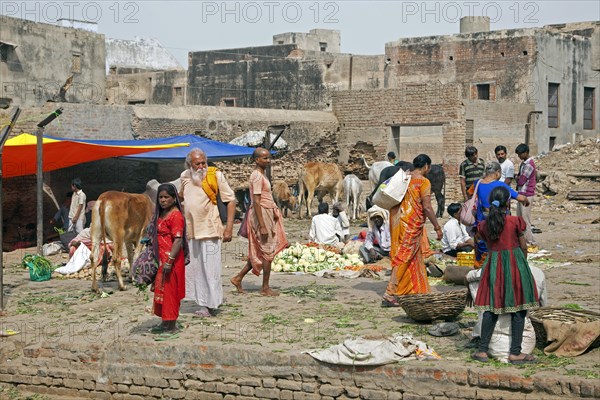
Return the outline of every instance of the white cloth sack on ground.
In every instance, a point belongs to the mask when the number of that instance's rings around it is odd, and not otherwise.
[[[57,268],[55,272],[65,275],[77,272],[84,268],[90,262],[89,260],[91,252],[88,247],[81,243],[80,245],[65,266]]]
[[[320,270],[312,273],[312,275],[319,277],[332,278],[349,278],[351,279],[360,277],[361,271],[343,270],[337,270],[327,269],[325,270]]]
[[[499,316],[489,345],[488,354],[502,362],[508,363],[508,357],[510,353],[510,345],[512,340],[511,331],[511,314],[501,314]],[[536,342],[535,331],[530,319],[529,314],[526,315],[521,350],[522,353],[531,354],[535,348]],[[473,337],[481,337],[481,323],[483,315],[483,311],[477,311],[478,315],[478,320],[476,324],[473,328]],[[469,284],[469,289],[473,298],[475,300],[480,281],[471,281]],[[472,271],[467,274],[467,279],[481,276],[481,269]]]
[[[49,256],[58,254],[62,252],[63,248],[62,243],[59,241],[43,244],[42,251],[42,255],[45,256]]]
[[[426,343],[415,340],[411,337],[396,333],[390,338],[379,340],[367,340],[362,338],[352,339],[348,339],[341,344],[335,345],[327,349],[306,351],[307,354],[320,361],[332,364],[341,365],[382,365],[410,359],[413,353],[417,359],[417,353],[426,354],[436,354],[433,350],[428,347]]]

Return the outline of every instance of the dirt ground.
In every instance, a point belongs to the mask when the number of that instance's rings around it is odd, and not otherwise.
[[[331,279],[299,274],[273,274],[271,279],[273,288],[283,293],[279,298],[266,298],[259,295],[260,279],[250,274],[243,283],[248,294],[235,294],[229,280],[243,265],[247,247],[246,239],[234,238],[234,242],[224,245],[222,272],[225,300],[216,317],[203,319],[193,317],[195,303],[184,301],[180,319],[184,329],[177,341],[203,341],[250,348],[267,348],[274,352],[298,352],[340,343],[347,337],[383,338],[397,332],[406,333],[429,344],[442,356],[444,365],[472,363],[469,358],[471,350],[466,347],[476,314],[473,309],[466,309],[459,319],[462,329],[459,335],[442,338],[431,337],[426,330],[432,325],[416,323],[407,317],[400,308],[381,308],[381,297],[387,284],[387,278]],[[78,342],[107,342],[131,335],[140,335],[139,341],[153,341],[153,336],[146,332],[160,320],[150,313],[152,300],[133,288],[120,292],[114,280],[104,283],[104,297],[93,294],[88,280],[54,278],[45,282],[32,282],[20,264],[24,255],[36,249],[4,253],[5,311],[0,318],[0,330],[12,329],[21,333],[1,340],[11,341],[13,346],[0,346],[0,362],[15,356],[14,349],[48,340]],[[597,205],[581,206],[540,196],[533,207],[535,225],[543,231],[535,236],[541,248],[549,252],[545,259],[531,262],[546,272],[550,305],[578,307],[600,312],[600,209]],[[535,366],[529,366],[524,373],[533,374],[543,370],[595,379],[600,377],[600,349],[595,349],[574,359],[558,359],[546,356],[536,350],[541,362]],[[293,218],[284,220],[290,242],[306,242],[310,222]],[[433,290],[451,290],[457,288],[438,281],[433,281]],[[360,221],[355,221],[351,229],[353,236],[361,230]],[[55,263],[67,261],[66,254],[52,257]],[[490,368],[517,368],[496,363]]]

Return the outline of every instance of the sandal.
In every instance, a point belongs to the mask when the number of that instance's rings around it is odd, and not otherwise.
[[[149,333],[154,334],[160,334],[164,332],[165,331],[165,327],[161,324],[159,325],[157,325],[149,329]]]
[[[486,355],[485,357],[477,355],[477,353],[473,353],[471,356],[471,357],[473,360],[485,363],[489,362],[489,357]]]
[[[179,333],[178,331],[176,332],[164,332],[158,335],[153,339],[156,341],[164,341],[168,340],[175,339],[179,338]]]
[[[198,318],[207,318],[212,317],[211,313],[205,308],[195,311],[193,317]]]
[[[537,360],[533,355],[529,354],[524,354],[524,358],[520,359],[511,360],[511,359],[508,360],[510,364],[516,365],[529,364],[533,364],[537,363]]]
[[[392,296],[384,295],[383,298],[381,305],[381,307],[400,307],[400,304],[396,298]]]

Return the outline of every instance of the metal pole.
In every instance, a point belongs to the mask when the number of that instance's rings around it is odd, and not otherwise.
[[[270,144],[270,131],[267,127],[263,141],[263,145],[262,147],[268,150],[269,150]],[[267,166],[265,170],[265,175],[269,181],[270,183],[271,179],[271,170],[270,166]]]
[[[36,184],[37,198],[37,254],[42,255],[43,239],[43,159],[43,134],[45,127],[62,113],[63,109],[59,108],[47,117],[37,125],[38,128],[36,132],[36,148],[37,168],[36,172],[37,178]]]
[[[2,184],[2,156],[4,145],[21,112],[20,107],[15,107],[13,110],[13,114],[10,124],[4,128],[0,136],[0,246],[4,245],[3,244],[3,215],[2,211],[3,207]],[[0,258],[0,310],[4,310],[3,282],[3,247],[2,250],[2,255]]]
[[[37,207],[37,219],[36,223],[37,231],[36,235],[37,239],[37,249],[36,251],[38,255],[42,255],[43,239],[43,146],[43,135],[44,127],[37,127],[36,134],[36,149],[37,167],[36,174],[37,178],[36,183],[36,191],[37,197],[36,201]]]
[[[285,125],[273,125],[268,127],[265,135],[264,146],[269,152],[273,149],[274,145],[281,136],[285,130],[289,128],[289,124]],[[271,168],[272,167],[268,166],[265,172],[265,174],[269,181],[271,181]],[[270,138],[273,131],[273,133],[277,132],[275,139],[271,142]]]

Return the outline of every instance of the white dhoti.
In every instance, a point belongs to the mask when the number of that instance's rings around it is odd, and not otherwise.
[[[223,291],[221,275],[221,239],[193,239],[189,241],[190,262],[186,267],[186,298],[194,301],[200,306],[216,309],[223,303]]]

